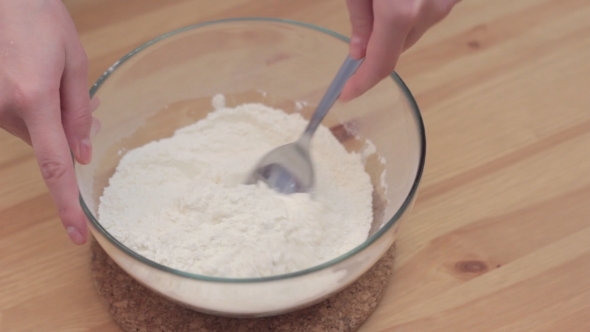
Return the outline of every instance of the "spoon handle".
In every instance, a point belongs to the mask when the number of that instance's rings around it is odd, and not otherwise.
[[[365,58],[357,60],[348,55],[327,90],[312,116],[302,136],[308,141],[316,130],[332,106],[338,98],[345,84],[358,68]]]

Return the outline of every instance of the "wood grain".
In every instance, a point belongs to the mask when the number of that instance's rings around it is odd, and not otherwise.
[[[381,304],[360,331],[474,331],[489,332],[540,331],[590,332],[590,148],[590,3],[586,0],[464,0],[447,19],[425,35],[420,42],[403,55],[397,69],[415,95],[424,115],[428,140],[427,164],[419,196],[409,223],[399,237],[394,276]],[[88,247],[71,246],[60,224],[29,147],[3,131],[0,135],[0,322],[0,331],[89,331],[120,332],[92,287]],[[140,44],[170,30],[206,20],[242,16],[271,16],[306,21],[348,35],[350,30],[344,0],[313,1],[243,0],[214,1],[98,0],[66,0],[90,59],[89,85],[118,58]]]

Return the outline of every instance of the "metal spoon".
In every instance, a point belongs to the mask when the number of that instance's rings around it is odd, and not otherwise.
[[[312,116],[304,132],[297,141],[276,148],[263,156],[246,181],[246,184],[253,184],[262,181],[275,190],[284,194],[312,192],[314,186],[314,172],[309,150],[311,138],[329,110],[340,95],[342,89],[347,81],[362,63],[363,59],[357,60],[347,56]]]

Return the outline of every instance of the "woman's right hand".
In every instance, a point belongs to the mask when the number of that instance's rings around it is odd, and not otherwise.
[[[426,31],[449,14],[454,5],[461,0],[347,0],[347,4],[352,28],[352,33],[350,45],[350,55],[355,59],[365,58],[364,62],[349,80],[343,90],[341,96],[341,100],[346,101],[353,99],[363,94],[391,74],[394,70],[400,55],[419,40]]]

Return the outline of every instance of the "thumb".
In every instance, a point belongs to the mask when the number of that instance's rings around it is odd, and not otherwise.
[[[350,54],[353,58],[358,59],[365,57],[366,49],[373,27],[373,17],[372,0],[347,0],[347,5],[349,12],[352,31],[350,45]]]

